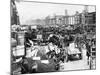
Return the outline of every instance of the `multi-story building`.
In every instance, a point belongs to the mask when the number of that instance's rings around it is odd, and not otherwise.
[[[85,16],[85,24],[89,24],[87,25],[92,24],[96,24],[96,12],[89,12],[91,13],[87,13]]]
[[[80,25],[81,23],[81,15],[77,10],[75,16],[74,14],[75,20],[75,24]]]
[[[65,15],[55,15],[55,16],[51,18],[52,17],[48,16],[45,18],[45,24],[48,25],[67,25],[65,26],[70,25],[76,25],[81,23],[80,19],[81,21],[81,17],[80,13],[76,12],[76,14],[74,15],[70,15],[72,16],[67,15],[67,11],[65,9]]]
[[[18,25],[20,24],[18,13],[16,7],[15,0],[11,0],[11,25],[15,25],[13,24]]]
[[[63,19],[63,21],[65,25],[68,25],[69,20],[68,22],[68,20],[69,16],[63,16],[64,21]]]
[[[70,15],[67,14],[67,10],[65,10],[65,15],[56,15],[52,17],[49,16],[45,18],[45,24],[48,25],[59,25],[57,26],[63,25],[67,26],[72,25],[70,26],[76,27],[82,25],[87,27],[94,26],[96,22],[96,12],[88,12],[87,7],[88,6],[86,6],[82,13],[80,13],[77,11],[76,10],[76,14],[68,16]]]
[[[63,25],[64,24],[64,20],[63,15],[58,15],[54,16],[56,17],[55,21],[56,19],[56,24],[59,25]]]
[[[85,22],[84,27],[87,31],[91,32],[95,32],[96,30],[96,12],[90,12],[86,14],[85,17]]]
[[[71,16],[69,16],[68,19],[68,25],[74,25],[75,21],[75,16],[73,15]]]

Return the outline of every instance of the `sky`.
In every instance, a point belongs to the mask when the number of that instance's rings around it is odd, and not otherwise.
[[[63,4],[58,4],[44,3],[29,2],[16,2],[17,12],[18,10],[18,16],[19,14],[21,24],[24,24],[28,22],[26,21],[37,19],[43,19],[47,16],[50,15],[48,16],[53,16],[54,14],[59,15],[65,15],[65,10],[67,10],[68,15],[74,15],[77,10],[80,14],[84,9],[84,6],[82,5],[69,5],[65,4],[67,5]],[[94,12],[95,10],[95,6],[88,6],[88,11],[90,12]]]

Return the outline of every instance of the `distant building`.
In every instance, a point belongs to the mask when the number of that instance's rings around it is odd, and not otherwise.
[[[67,25],[65,26],[72,25],[77,25],[81,23],[81,14],[80,13],[76,11],[76,14],[74,15],[69,16],[67,13],[67,10],[65,10],[65,15],[56,15],[52,17],[48,16],[45,18],[45,24],[48,25]]]
[[[68,21],[69,16],[63,16],[64,21],[63,19],[64,25],[68,25],[69,21],[69,19]]]
[[[89,12],[91,13],[87,13],[85,16],[85,24],[89,24],[87,25],[92,24],[96,24],[96,12]]]
[[[64,19],[62,15],[56,15],[56,24],[59,25],[63,25],[64,23]]]
[[[77,11],[76,10],[75,19],[75,24],[79,25],[80,23],[81,25],[81,14]]]
[[[76,27],[80,25],[85,25],[83,26],[91,24],[95,24],[96,20],[96,12],[88,12],[88,6],[85,6],[85,7],[82,13],[79,13],[77,10],[76,13],[74,15],[70,15],[70,17],[67,13],[67,10],[65,10],[65,15],[54,15],[53,17],[49,16],[48,15],[45,19],[45,25],[50,25],[48,26],[55,25],[62,26],[63,25],[67,26],[72,25],[70,26]]]
[[[71,16],[69,16],[68,19],[68,25],[74,25],[75,23],[75,16],[73,15]]]
[[[91,13],[87,13],[85,16],[85,23],[84,28],[89,32],[96,32],[96,12],[89,12]]]

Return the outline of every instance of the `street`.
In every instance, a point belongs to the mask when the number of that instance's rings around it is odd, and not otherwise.
[[[85,54],[85,50],[83,50],[83,56],[82,60],[77,60],[69,61],[66,63],[61,63],[61,66],[60,71],[67,71],[72,70],[76,70],[89,69],[89,65],[87,63],[87,58]]]
[[[72,70],[76,70],[89,69],[89,65],[87,65],[86,61],[82,60],[79,60],[75,61],[69,61],[71,62],[61,64],[62,66],[63,67],[59,70],[62,71],[67,71]]]

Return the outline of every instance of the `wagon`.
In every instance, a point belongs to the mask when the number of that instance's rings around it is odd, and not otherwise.
[[[66,54],[65,52],[66,56],[66,60],[67,62],[70,58],[71,59],[75,58],[82,59],[82,53],[80,48],[76,47],[75,48],[75,43],[71,43],[68,47],[65,48]]]

